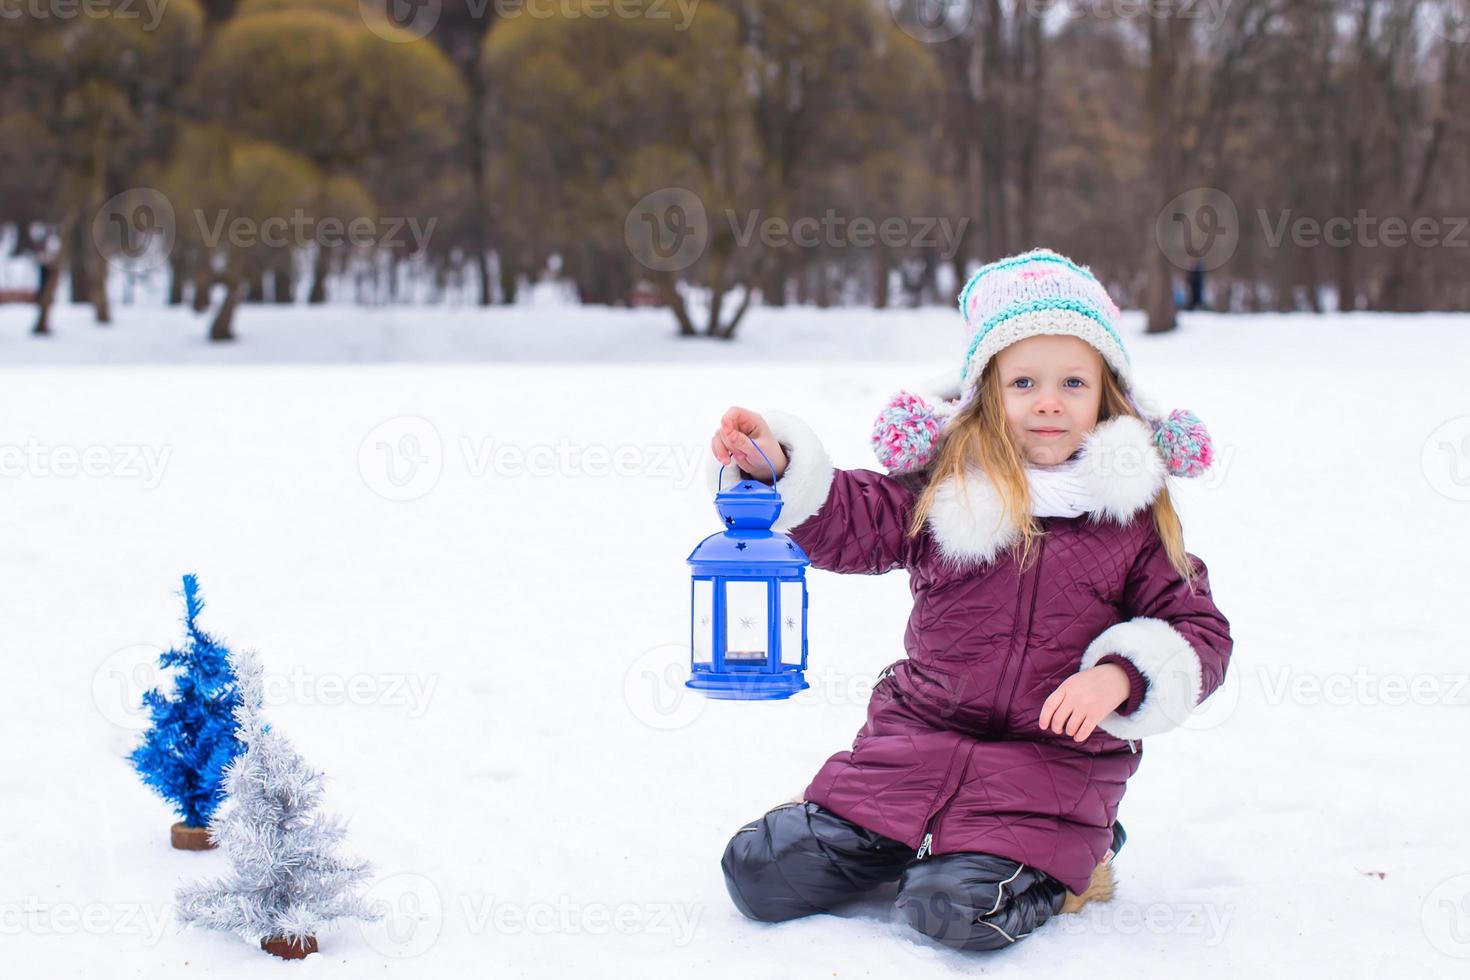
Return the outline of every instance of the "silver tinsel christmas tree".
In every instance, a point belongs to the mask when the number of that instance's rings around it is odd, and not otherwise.
[[[322,796],[322,773],[308,766],[287,740],[263,720],[263,669],[253,652],[233,652],[231,656],[241,700],[234,713],[238,726],[237,736],[247,749],[230,764],[225,773],[226,799],[209,826],[210,835],[230,859],[233,873],[221,880],[180,887],[176,899],[181,921],[236,933],[254,942],[280,938],[302,948],[323,926],[347,917],[373,922],[380,916],[362,900],[357,889],[371,873],[367,862],[345,860],[334,853],[346,830],[339,819],[316,812]]]

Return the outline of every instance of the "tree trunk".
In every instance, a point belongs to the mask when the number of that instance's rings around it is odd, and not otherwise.
[[[754,290],[753,285],[747,283],[741,303],[728,324],[716,335],[722,339],[733,340],[736,331],[750,307]]]
[[[242,277],[236,273],[232,273],[223,278],[226,288],[225,297],[210,326],[208,337],[209,342],[230,342],[236,339],[233,329],[233,319],[239,299],[245,288]]]
[[[191,305],[194,312],[203,313],[207,311],[211,304],[211,298],[212,286],[214,281],[211,269],[211,256],[206,253],[197,257],[192,271],[193,293]]]
[[[460,69],[467,89],[469,105],[466,127],[466,140],[473,206],[472,222],[469,231],[470,248],[474,255],[479,278],[478,306],[487,307],[493,303],[492,277],[489,265],[491,207],[486,188],[486,147],[484,114],[488,96],[479,60],[480,44],[469,48]],[[498,244],[504,287],[505,242]],[[513,285],[508,293],[502,288],[502,296],[514,295]]]
[[[873,251],[873,268],[874,282],[873,303],[875,309],[886,309],[890,303],[890,281],[891,257],[886,249],[881,246],[874,246]]]
[[[519,278],[521,271],[519,257],[519,249],[513,244],[503,242],[498,254],[498,263],[501,298],[502,305],[514,305],[517,299]]]
[[[37,298],[37,318],[31,334],[38,336],[49,336],[51,332],[49,318],[59,285],[61,270],[67,262],[66,247],[64,236],[59,254],[52,259],[50,265],[50,273],[46,278],[43,288],[39,290]]]
[[[103,326],[111,324],[110,301],[107,292],[109,266],[100,249],[89,234],[87,241],[88,247],[89,281],[90,300],[95,312],[95,323]]]
[[[188,271],[183,249],[176,247],[173,253],[169,257],[168,263],[169,273],[169,281],[167,299],[167,305],[172,306],[182,305],[185,281],[188,277]]]
[[[1167,16],[1148,18],[1149,59],[1146,96],[1149,163],[1148,173],[1155,204],[1153,215],[1161,214],[1175,193],[1177,146],[1178,137],[1170,109],[1175,87],[1177,63],[1173,44],[1175,37]],[[1168,254],[1155,239],[1151,229],[1148,237],[1145,293],[1146,333],[1170,332],[1177,326],[1177,313],[1173,290],[1173,264]]]
[[[272,301],[277,304],[291,304],[294,300],[294,266],[295,252],[289,248],[284,248],[278,255],[272,271]]]
[[[783,249],[773,249],[768,253],[769,259],[766,273],[761,284],[763,306],[772,307],[783,307],[787,305],[786,290],[790,275],[790,263],[788,254]]]
[[[1036,217],[1039,211],[1037,181],[1041,171],[1041,142],[1044,113],[1044,53],[1045,35],[1041,16],[1035,12],[1017,13],[1027,19],[1020,29],[1021,47],[1018,56],[1018,88],[1025,99],[1018,116],[1021,121],[1019,154],[1017,163],[1019,220],[1017,244],[1024,249],[1036,248]]]
[[[63,232],[64,237],[69,236],[70,240],[65,252],[67,256],[70,302],[77,304],[91,303],[90,281],[87,255],[88,245],[91,239],[89,225],[79,216],[72,220]]]
[[[670,272],[656,272],[654,276],[654,282],[665,304],[675,316],[679,326],[678,337],[694,337],[699,335],[693,324],[682,295],[678,290],[675,275]]]
[[[482,248],[477,248],[475,252],[475,263],[478,275],[479,285],[479,295],[478,306],[489,306],[493,301],[493,279],[490,267],[488,253]]]
[[[312,283],[308,297],[308,304],[321,304],[326,302],[326,280],[329,270],[329,256],[328,251],[324,246],[318,245],[313,258]]]
[[[246,287],[243,298],[246,303],[263,303],[266,299],[264,285],[264,275],[263,270],[257,267],[253,267],[243,276]]]
[[[810,270],[814,283],[814,297],[815,305],[820,309],[826,309],[832,307],[831,285],[827,261],[819,257],[811,263]]]

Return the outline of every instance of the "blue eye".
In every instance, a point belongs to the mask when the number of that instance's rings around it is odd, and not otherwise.
[[[1029,383],[1031,379],[1025,377],[1016,379],[1011,383],[1014,385],[1019,385],[1023,382]]]
[[[1078,382],[1077,383],[1077,387],[1085,386],[1085,381],[1080,378],[1075,377],[1067,379],[1067,385],[1074,381]]]

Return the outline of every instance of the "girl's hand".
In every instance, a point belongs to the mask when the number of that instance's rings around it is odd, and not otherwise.
[[[775,475],[778,479],[785,471],[788,461],[775,436],[761,415],[740,407],[731,407],[721,418],[720,425],[712,439],[711,447],[715,457],[722,464],[734,463],[746,473],[763,482],[771,483],[769,470],[756,445],[765,452],[775,470]]]
[[[1066,733],[1079,742],[1085,741],[1092,733],[1098,722],[1126,701],[1130,693],[1130,683],[1127,673],[1119,665],[1107,663],[1078,672],[1063,682],[1045,701],[1039,719],[1040,728],[1059,734]]]

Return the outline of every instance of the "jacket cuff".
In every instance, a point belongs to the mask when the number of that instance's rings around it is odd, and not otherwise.
[[[1116,709],[1116,713],[1126,717],[1137,710],[1147,691],[1147,680],[1131,661],[1117,653],[1109,653],[1098,660],[1096,666],[1107,664],[1115,664],[1125,671],[1129,680],[1130,692],[1126,700]]]
[[[835,476],[835,469],[825,449],[813,430],[799,418],[781,411],[761,412],[788,458],[788,465],[776,485],[783,502],[780,514],[772,526],[774,531],[787,532],[814,516],[826,502]],[[744,479],[757,479],[769,483],[770,473],[757,475],[746,473],[736,464],[725,464],[723,481],[721,477],[721,465],[711,452],[706,462],[706,485],[712,495]]]
[[[1199,701],[1202,690],[1202,669],[1198,655],[1188,640],[1167,622],[1155,618],[1138,617],[1110,627],[1092,641],[1084,653],[1081,668],[1087,669],[1098,664],[1106,655],[1115,654],[1130,661],[1146,682],[1146,690],[1137,708],[1126,716],[1116,710],[1100,721],[1098,727],[1118,738],[1135,739],[1162,733],[1178,726],[1190,715]]]

